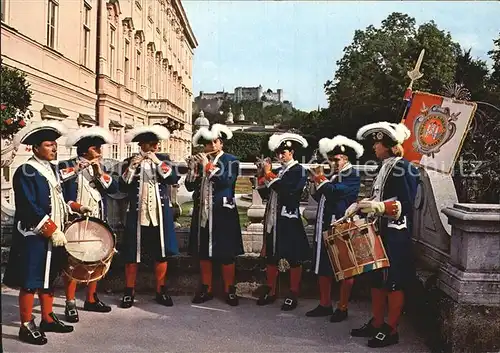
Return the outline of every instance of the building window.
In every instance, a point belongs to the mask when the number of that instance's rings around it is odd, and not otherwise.
[[[115,43],[116,30],[112,27],[110,26],[109,47],[109,68],[110,72],[109,72],[111,80],[112,79],[114,79],[115,75],[115,69],[114,65],[115,57]]]
[[[154,62],[152,56],[148,57],[148,63],[147,84],[149,91],[150,92],[149,97],[152,98],[154,93],[153,90],[154,89],[153,84],[154,63]]]
[[[138,49],[136,52],[136,91],[139,95],[141,92],[141,68],[140,70],[141,62],[141,53]]]
[[[83,31],[84,35],[83,52],[83,64],[84,66],[88,66],[89,57],[90,43],[90,21],[91,11],[90,7],[86,4],[84,4],[84,16]]]
[[[129,58],[130,52],[129,46],[130,48],[129,41],[127,40],[125,40],[124,51],[125,51],[124,56],[124,86],[127,87],[128,87],[129,81],[129,72],[130,62]]]
[[[118,159],[118,144],[114,143],[116,144],[112,144],[111,153],[111,158],[114,159]]]
[[[49,0],[48,3],[47,29],[47,46],[53,49],[55,49],[56,36],[56,22],[57,18],[58,4],[53,0]]]
[[[126,149],[126,158],[131,157],[132,155],[132,146],[129,144],[127,144]]]

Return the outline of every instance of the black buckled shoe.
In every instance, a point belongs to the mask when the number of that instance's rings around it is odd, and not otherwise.
[[[284,301],[282,306],[281,309],[283,311],[289,311],[293,310],[297,307],[298,303],[297,295],[292,292],[293,293],[290,293]]]
[[[45,335],[35,324],[33,318],[31,321],[23,323],[20,328],[18,336],[21,341],[29,344],[38,345],[44,345],[47,343],[47,339]]]
[[[351,332],[351,336],[356,337],[373,337],[377,332],[379,330],[372,325],[373,319],[373,318],[367,323],[366,323],[361,327],[356,329],[352,329]]]
[[[262,306],[274,303],[276,299],[276,295],[270,295],[271,289],[268,285],[264,286],[264,290],[263,294],[259,297],[257,301],[257,305]]]
[[[192,300],[192,303],[196,304],[200,304],[213,299],[213,294],[210,292],[208,292],[208,286],[206,285],[202,285],[200,289],[195,295]]]
[[[172,298],[168,295],[166,290],[164,286],[162,286],[160,292],[158,293],[157,291],[156,296],[156,298],[155,299],[158,304],[169,307],[173,306],[173,302]]]
[[[229,291],[227,294],[226,303],[230,305],[231,306],[238,306],[239,304],[239,300],[236,294],[236,290],[235,286],[231,286],[229,287]]]
[[[330,318],[330,322],[335,323],[343,321],[347,319],[348,315],[348,310],[341,310],[337,308]]]
[[[126,287],[124,291],[124,294],[121,300],[121,305],[120,303],[121,308],[129,308],[133,306],[134,305],[134,301],[133,288]]]
[[[321,317],[328,316],[333,314],[333,310],[332,306],[327,307],[320,305],[319,304],[316,308],[309,311],[305,314],[308,317]]]
[[[65,321],[72,323],[76,323],[79,322],[79,316],[78,311],[76,305],[76,301],[74,300],[68,300],[66,301],[65,310]]]
[[[92,302],[85,301],[83,309],[86,311],[98,312],[103,313],[107,313],[111,311],[111,307],[107,305],[100,300],[97,295],[97,293],[94,293],[94,302],[90,303]]]
[[[69,333],[73,331],[73,326],[66,325],[61,321],[60,321],[56,315],[53,312],[48,315],[53,319],[53,322],[49,323],[42,320],[40,324],[40,331],[45,332],[67,333]]]
[[[379,328],[373,338],[368,341],[368,346],[371,348],[380,348],[385,347],[399,343],[399,333],[392,333],[393,329],[387,324],[385,324]]]

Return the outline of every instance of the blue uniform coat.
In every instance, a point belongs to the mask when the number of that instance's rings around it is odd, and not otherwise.
[[[411,163],[405,159],[400,159],[395,165],[388,175],[382,187],[382,200],[395,199],[401,203],[402,210],[399,219],[393,220],[386,217],[380,217],[378,223],[378,228],[387,254],[390,262],[390,267],[386,269],[377,270],[373,272],[373,286],[379,288],[386,288],[390,290],[401,290],[408,286],[414,278],[415,274],[414,259],[412,249],[412,242],[411,238],[413,221],[413,208],[417,187],[420,180],[417,169]]]
[[[218,170],[213,175],[209,176],[209,185],[212,195],[211,207],[212,211],[212,222],[208,221],[205,227],[201,226],[200,202],[203,171],[199,165],[198,176],[195,180],[186,181],[185,185],[188,191],[193,191],[193,199],[194,203],[189,245],[189,252],[193,255],[198,255],[200,259],[211,259],[227,263],[234,261],[235,257],[244,253],[241,229],[235,197],[235,187],[239,172],[239,162],[235,156],[227,153],[221,153],[212,161]]]
[[[15,211],[12,243],[8,263],[4,277],[4,284],[12,288],[37,289],[50,289],[61,270],[62,259],[64,255],[64,247],[53,247],[51,256],[49,281],[45,284],[45,275],[48,251],[50,239],[37,232],[33,231],[46,216],[50,217],[51,211],[50,189],[47,179],[43,176],[31,165],[23,164],[16,171],[13,177],[13,187],[15,198],[16,211]],[[55,165],[53,170],[57,177]]]
[[[321,276],[333,276],[333,272],[329,257],[324,244],[322,233],[330,228],[332,221],[343,217],[347,208],[357,200],[360,188],[360,179],[359,172],[355,169],[351,165],[337,175],[333,176],[331,180],[321,185],[312,196],[318,203],[318,207],[316,217],[316,222],[314,244],[314,255],[313,267],[315,273]],[[324,208],[321,207],[324,201]],[[320,200],[324,198],[323,202]]]
[[[143,227],[138,227],[139,207],[139,193],[142,187],[142,183],[140,179],[141,171],[141,166],[137,167],[136,172],[130,184],[127,184],[123,179],[123,174],[127,169],[132,157],[125,159],[122,171],[122,175],[119,180],[119,187],[120,191],[126,193],[129,204],[126,215],[126,222],[123,242],[121,251],[127,263],[141,262],[137,255],[137,248],[139,244],[137,242],[137,235]],[[171,165],[171,174],[165,179],[157,175],[160,200],[159,216],[163,218],[163,241],[165,248],[165,257],[169,255],[175,255],[179,253],[173,218],[173,213],[168,192],[168,186],[176,184],[179,178],[174,167]],[[169,156],[165,154],[156,154],[158,159],[165,162],[169,165],[171,164]]]
[[[259,188],[259,192],[263,198],[271,198],[271,191],[275,191],[277,195],[276,221],[272,228],[266,227],[266,220],[268,215],[271,211],[271,200],[267,201],[264,222],[264,231],[265,253],[268,263],[276,264],[281,259],[286,259],[290,265],[297,265],[304,261],[309,259],[311,254],[310,247],[306,234],[299,207],[302,193],[307,181],[306,170],[294,160],[294,164],[286,170],[279,168],[273,172],[279,176],[267,184],[266,188]]]

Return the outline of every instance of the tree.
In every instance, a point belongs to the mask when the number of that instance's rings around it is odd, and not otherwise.
[[[478,59],[473,59],[471,55],[471,49],[462,51],[457,55],[455,75],[455,82],[464,86],[471,92],[471,100],[483,100],[488,94],[488,68],[485,61]]]
[[[29,109],[32,93],[29,89],[29,84],[26,80],[26,75],[22,72],[18,70],[10,68],[2,64],[1,67],[1,78],[0,76],[2,91],[0,109],[1,118],[0,123],[0,132],[2,138],[10,138],[23,127],[26,125],[26,121],[32,117],[32,113]]]
[[[452,40],[451,35],[440,30],[434,22],[425,23],[416,28],[415,19],[405,14],[392,13],[383,21],[380,29],[370,25],[364,30],[357,30],[354,35],[353,42],[344,49],[344,55],[337,63],[337,69],[333,80],[328,80],[324,86],[329,102],[328,110],[316,125],[318,137],[341,133],[350,137],[354,136],[358,128],[364,124],[383,120],[396,122],[401,120],[401,99],[408,82],[407,71],[412,69],[422,49],[426,49],[425,57],[421,67],[424,77],[414,83],[414,89],[437,92],[445,85],[454,81],[456,68],[456,58],[460,51],[460,46]]]
[[[499,91],[500,89],[500,31],[499,33],[499,37],[493,41],[494,43],[494,49],[493,49],[487,53],[489,54],[493,62],[493,72],[491,75],[490,82],[493,86],[494,84]]]

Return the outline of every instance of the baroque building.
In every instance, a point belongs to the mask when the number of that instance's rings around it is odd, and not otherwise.
[[[198,44],[180,0],[44,0],[30,1],[28,7],[27,0],[1,0],[1,52],[2,64],[25,72],[33,94],[30,109],[33,113],[32,121],[50,119],[61,120],[70,132],[82,128],[98,125],[111,129],[117,142],[104,151],[104,157],[122,160],[137,151],[137,146],[124,144],[124,135],[128,129],[145,124],[161,123],[171,131],[172,138],[161,146],[161,152],[170,153],[172,160],[181,160],[190,154],[192,131],[192,71],[194,50]],[[2,195],[8,199],[10,195],[10,183],[14,170],[31,155],[29,150],[21,149],[17,153],[11,165],[2,168]],[[76,156],[75,149],[64,148],[64,140],[60,139],[58,156],[61,160]]]
[[[192,93],[192,71],[193,51],[198,45],[180,0],[117,0],[113,1],[97,0],[102,2],[103,15],[99,16],[98,35],[105,39],[98,43],[98,63],[97,86],[98,103],[97,118],[101,125],[109,127],[115,135],[117,142],[114,146],[110,146],[109,157],[122,159],[134,153],[131,146],[126,146],[123,141],[125,132],[132,127],[138,125],[160,123],[166,126],[171,132],[171,140],[162,144],[161,151],[170,153],[173,160],[180,160],[190,154],[192,131],[191,127]]]

